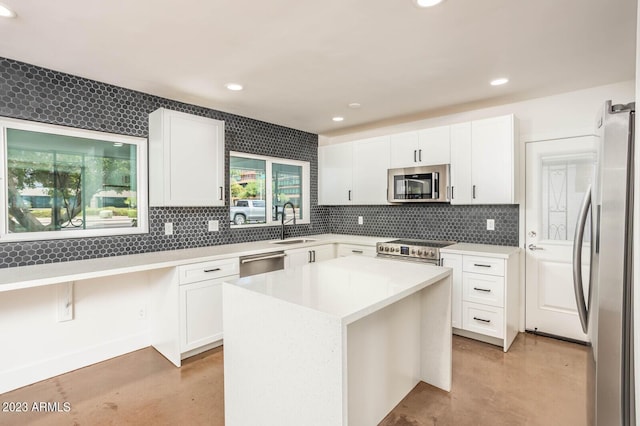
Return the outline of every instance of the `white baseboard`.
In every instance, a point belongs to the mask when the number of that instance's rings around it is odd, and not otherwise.
[[[0,394],[13,390],[84,367],[150,346],[149,332],[145,332],[86,348],[79,351],[50,358],[32,364],[20,366],[11,370],[0,371]]]

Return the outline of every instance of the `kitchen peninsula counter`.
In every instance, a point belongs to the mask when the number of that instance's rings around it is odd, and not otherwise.
[[[293,424],[318,425],[375,425],[421,380],[448,391],[451,385],[451,269],[430,265],[385,259],[350,256],[290,269],[243,278],[224,284],[225,364],[225,421],[228,426],[252,424],[271,425]]]

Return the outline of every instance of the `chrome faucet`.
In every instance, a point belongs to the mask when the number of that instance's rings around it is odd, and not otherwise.
[[[287,202],[282,205],[281,224],[282,222],[281,229],[281,239],[284,240],[285,238],[285,224],[290,222],[293,221],[294,226],[296,223],[295,207],[294,206],[291,202]],[[293,218],[286,221],[285,222],[286,210],[287,205],[290,205],[293,211]]]

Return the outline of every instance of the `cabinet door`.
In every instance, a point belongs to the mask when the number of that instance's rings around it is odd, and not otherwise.
[[[150,115],[149,145],[150,169],[150,206],[224,206],[224,122],[183,113],[161,109]]]
[[[441,253],[442,261],[442,266],[452,268],[452,327],[459,328],[463,328],[462,301],[462,255],[459,254]]]
[[[418,165],[418,146],[419,138],[417,130],[416,132],[409,132],[391,135],[390,138],[390,168],[414,167]]]
[[[509,115],[472,122],[472,145],[471,149],[472,165],[472,196],[474,204],[509,204],[514,202],[514,115]]]
[[[451,127],[451,141],[450,145],[451,157],[451,165],[450,169],[451,181],[450,195],[451,204],[471,204],[472,200],[472,194],[471,171],[472,167],[471,146],[471,122],[456,124]]]
[[[390,152],[390,138],[387,136],[355,141],[353,143],[353,200],[354,204],[369,205],[374,204],[387,204],[387,172],[390,167],[389,150]]]
[[[352,173],[353,163],[352,142],[318,147],[319,179],[319,198],[318,203],[321,205],[344,205],[352,203],[353,188],[352,187]]]
[[[418,133],[419,140],[418,149],[418,162],[422,165],[431,165],[448,164],[451,162],[450,149],[450,126],[443,126],[420,130]]]
[[[290,250],[285,251],[286,256],[285,259],[285,269],[293,268],[307,264],[311,261],[311,257],[310,250],[305,248],[306,249],[302,249]]]
[[[315,254],[311,257],[316,261],[314,262],[319,262],[332,259],[336,257],[335,247],[332,243],[328,245],[312,247],[311,249]]]
[[[190,351],[221,339],[223,335],[222,314],[222,284],[224,279],[208,280],[180,286],[180,316],[181,320],[180,345],[182,353]],[[230,276],[225,279],[235,279],[239,276]]]

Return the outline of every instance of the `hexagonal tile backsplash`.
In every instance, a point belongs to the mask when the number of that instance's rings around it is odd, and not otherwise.
[[[288,227],[289,236],[297,236],[330,232],[393,237],[443,239],[491,244],[518,245],[518,206],[454,206],[444,205],[412,206],[317,206],[317,135],[219,111],[187,104],[50,70],[0,57],[0,112],[2,116],[141,137],[148,136],[148,113],[162,107],[225,121],[226,171],[228,176],[228,151],[239,151],[311,162],[311,224]],[[11,243],[0,243],[0,268],[111,256],[279,238],[280,227],[230,229],[227,208],[150,208],[150,233],[141,235]],[[207,220],[220,220],[220,233],[207,232]],[[496,218],[496,231],[483,231],[486,218]],[[164,222],[174,222],[175,235],[164,236]],[[364,226],[357,225],[357,216],[364,216]]]

